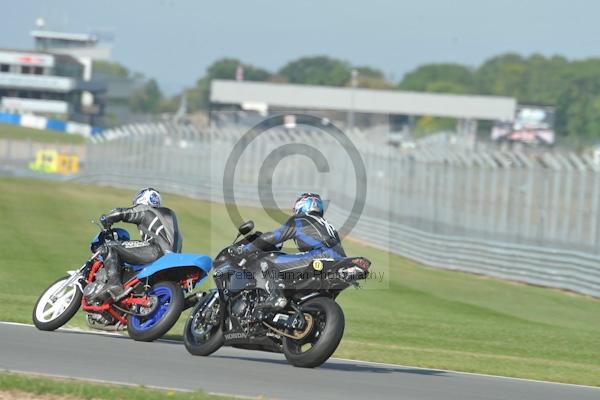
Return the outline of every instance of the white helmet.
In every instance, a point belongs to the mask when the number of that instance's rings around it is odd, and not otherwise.
[[[140,190],[133,198],[133,206],[141,204],[146,205],[153,207],[161,207],[161,197],[159,192],[151,187],[147,187]]]

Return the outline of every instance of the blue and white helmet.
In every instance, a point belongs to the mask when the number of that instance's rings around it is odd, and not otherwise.
[[[159,192],[151,187],[147,187],[140,190],[133,198],[133,207],[140,204],[147,205],[153,207],[161,207],[161,197]]]
[[[311,214],[316,214],[323,217],[324,210],[323,203],[319,194],[313,193],[302,193],[297,199],[294,205],[293,209],[294,215]]]

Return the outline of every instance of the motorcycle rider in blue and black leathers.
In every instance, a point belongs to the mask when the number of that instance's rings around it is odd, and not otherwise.
[[[233,251],[242,256],[257,251],[280,245],[290,239],[294,240],[300,253],[290,254],[278,254],[274,257],[269,259],[269,263],[276,271],[263,271],[267,276],[266,289],[269,294],[266,300],[256,307],[273,311],[285,307],[287,302],[281,290],[285,288],[281,275],[286,275],[286,271],[301,269],[307,266],[315,259],[325,259],[338,260],[347,256],[346,255],[337,232],[323,217],[324,212],[323,203],[319,195],[315,193],[303,193],[296,201],[293,209],[294,215],[285,223],[274,231],[263,233],[251,243],[240,246]]]

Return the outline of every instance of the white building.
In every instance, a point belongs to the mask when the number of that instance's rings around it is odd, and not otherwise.
[[[26,50],[0,49],[0,109],[7,112],[48,114],[92,124],[103,112],[106,83],[92,81],[92,68],[94,60],[107,60],[110,56],[110,47],[100,45],[96,35],[58,32],[43,30],[43,21],[38,20],[38,29],[30,32],[34,39],[35,50]]]

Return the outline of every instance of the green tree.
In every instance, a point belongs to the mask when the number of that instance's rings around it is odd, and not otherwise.
[[[207,68],[206,76],[212,79],[236,79],[236,71],[239,65],[243,68],[243,76],[244,80],[255,81],[265,81],[272,75],[267,70],[243,63],[239,59],[231,58],[224,58],[216,61]]]
[[[380,70],[366,66],[354,67],[358,74],[357,86],[362,88],[379,89],[393,89],[394,85],[385,79],[384,73]]]
[[[571,62],[564,76],[564,84],[561,91],[556,100],[557,113],[556,118],[556,129],[560,134],[580,138],[584,140],[596,140],[600,138],[600,58]]]
[[[456,64],[429,64],[420,67],[404,76],[398,87],[403,90],[442,93],[465,94],[473,94],[478,92],[474,72],[468,67]],[[421,116],[416,119],[416,128],[417,134],[424,134],[437,131],[446,130],[451,130],[456,126],[456,121],[452,119],[429,116]]]
[[[196,83],[195,87],[186,91],[189,109],[193,111],[201,109],[207,109],[209,104],[210,92],[210,84],[213,79],[235,79],[238,66],[242,66],[244,80],[255,81],[265,81],[271,78],[271,73],[264,69],[243,63],[239,60],[234,58],[223,58],[212,63],[207,69],[206,73]]]
[[[131,72],[124,66],[116,62],[100,61],[94,61],[92,68],[93,74],[102,74],[122,78],[128,78]]]
[[[359,77],[362,77],[376,79],[385,80],[385,78],[384,74],[381,70],[377,69],[367,66],[361,66],[353,68],[357,71]]]
[[[600,139],[600,59],[570,61],[560,56],[546,57],[539,54],[524,56],[512,52],[490,58],[477,68],[472,68],[458,64],[444,63],[423,65],[405,75],[395,87],[405,90],[442,93],[498,95],[514,97],[522,104],[535,104],[556,106],[555,129],[561,135],[580,138],[590,141]],[[186,92],[190,110],[208,107],[211,79],[234,79],[238,65],[244,66],[244,79],[249,80],[337,86],[351,86],[351,72],[353,67],[347,62],[325,56],[301,57],[288,63],[275,74],[271,74],[266,70],[242,63],[234,58],[219,59],[207,69],[206,74],[197,81],[195,87]],[[358,73],[357,85],[361,87],[383,89],[393,88],[381,71],[368,66],[355,67]],[[417,128],[422,132],[451,128],[455,121],[448,119],[422,117],[417,122]],[[124,73],[117,66],[115,73]]]
[[[304,57],[290,62],[283,67],[278,71],[278,75],[285,77],[291,83],[318,85],[337,86],[344,86],[350,81],[351,75],[351,68],[350,64],[344,61],[323,56],[314,56],[312,57]]]
[[[485,94],[513,96],[523,99],[526,88],[525,82],[527,77],[527,66],[526,59],[519,55],[513,53],[509,53],[494,57],[486,61],[477,71],[477,81],[480,91]]]
[[[420,67],[404,76],[398,87],[403,90],[414,91],[434,91],[438,92],[450,90],[450,93],[474,93],[478,92],[474,73],[470,68],[457,64],[429,64]]]
[[[508,53],[488,59],[477,71],[477,82],[482,94],[504,95],[516,97],[522,103],[545,104],[555,104],[558,94],[564,89],[566,83],[564,79],[569,66],[568,61],[563,57],[556,57],[547,58],[539,54],[535,54],[527,58],[513,53]]]
[[[524,83],[525,87],[523,97],[518,100],[522,102],[527,102],[535,104],[555,104],[557,99],[561,92],[568,85],[567,78],[569,67],[569,63],[567,59],[563,57],[557,56],[547,58],[538,54],[534,54],[527,59],[527,76]]]
[[[135,92],[134,92],[129,101],[129,106],[132,111],[142,113],[152,113],[159,112],[163,101],[163,95],[155,79],[151,79]]]
[[[433,81],[425,86],[425,92],[440,93],[463,94],[467,94],[475,92],[472,88],[461,84],[456,82],[448,81]]]
[[[418,118],[417,117],[415,125],[416,134],[420,136],[425,134],[443,131],[449,131],[453,130],[456,126],[456,120],[449,118],[438,117],[428,116],[422,116]]]

